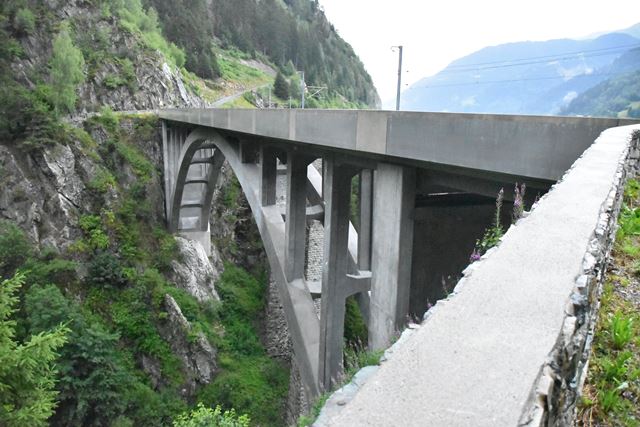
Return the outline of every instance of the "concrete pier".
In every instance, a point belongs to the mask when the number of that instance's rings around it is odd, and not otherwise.
[[[369,331],[369,344],[372,349],[383,349],[389,346],[394,335],[403,329],[409,309],[412,246],[413,242],[413,215],[415,199],[415,170],[410,168],[381,163],[376,170],[374,176],[372,260],[372,274]]]

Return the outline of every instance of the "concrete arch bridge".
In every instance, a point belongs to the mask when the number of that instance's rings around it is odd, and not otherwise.
[[[617,119],[575,118],[371,111],[182,109],[160,111],[163,127],[166,209],[170,230],[200,241],[210,249],[209,218],[213,194],[223,161],[227,161],[237,176],[254,215],[285,310],[296,359],[308,398],[329,389],[341,373],[345,299],[355,294],[368,321],[370,348],[385,349],[410,314],[420,315],[446,291],[447,283],[466,266],[473,244],[493,217],[495,196],[500,188],[511,189],[515,182],[527,183],[529,200],[547,191],[603,130],[621,124]],[[309,281],[305,276],[306,233],[308,220],[320,220],[324,225],[322,281]],[[359,175],[359,222],[357,231],[350,222],[352,178]],[[277,175],[286,173],[286,210],[276,205]],[[321,312],[319,318],[312,297],[321,294]],[[313,162],[322,159],[320,169]]]

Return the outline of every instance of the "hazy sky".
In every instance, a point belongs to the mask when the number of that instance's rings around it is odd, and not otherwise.
[[[403,87],[440,70],[453,60],[487,46],[510,42],[529,40],[545,40],[557,38],[580,38],[593,33],[626,28],[640,21],[640,2],[636,0],[536,0],[532,1],[516,0],[485,0],[479,1],[433,0],[319,0],[327,16],[344,39],[351,44],[371,75],[383,101],[394,101],[397,81],[397,54],[389,49],[393,45],[404,45],[403,68]]]

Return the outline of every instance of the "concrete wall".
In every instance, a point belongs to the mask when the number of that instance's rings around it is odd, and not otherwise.
[[[345,426],[386,425],[463,426],[512,426],[571,425],[576,396],[580,389],[597,304],[589,305],[599,290],[605,263],[615,234],[615,225],[626,174],[634,172],[638,160],[637,139],[631,144],[632,126],[609,129],[579,158],[558,184],[540,200],[531,213],[508,231],[499,245],[466,269],[453,294],[428,311],[421,325],[411,325],[389,351],[380,367],[364,369],[352,383],[334,393],[321,413],[317,425]]]

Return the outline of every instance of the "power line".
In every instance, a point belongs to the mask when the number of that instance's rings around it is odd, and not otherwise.
[[[566,77],[560,76],[546,76],[544,77],[540,77],[517,79],[500,80],[486,81],[481,81],[461,83],[442,84],[432,85],[427,85],[414,87],[411,89],[417,89],[439,87],[467,86],[484,84],[505,83],[528,81],[544,80],[559,79],[563,79]],[[596,77],[605,76],[620,75],[625,73],[600,73],[596,74],[584,74],[575,76],[570,79],[585,77]]]
[[[507,68],[528,65],[542,63],[546,63],[550,61],[558,61],[581,58],[589,58],[593,57],[611,55],[618,52],[602,52],[600,53],[595,53],[587,55],[576,55],[572,56],[558,57],[553,59],[539,60],[534,60],[527,62],[523,62],[515,64],[496,65],[492,66],[481,67],[477,67],[466,69],[456,69],[452,70],[448,69],[445,69],[438,74],[438,75],[467,72],[472,71],[481,71],[491,69]]]
[[[558,60],[563,59],[572,58],[576,56],[598,56],[606,54],[609,54],[602,51],[630,50],[637,47],[640,47],[640,44],[636,44],[616,46],[612,47],[596,49],[568,52],[557,54],[522,58],[510,60],[492,61],[468,64],[454,65],[449,66],[444,70],[475,70],[479,68],[478,66],[498,64],[504,64],[510,66],[519,65],[521,64],[512,64],[515,62],[527,61],[542,60],[538,62],[545,62],[556,59]],[[593,52],[603,52],[603,53],[591,55],[583,55],[586,53],[590,53]]]

